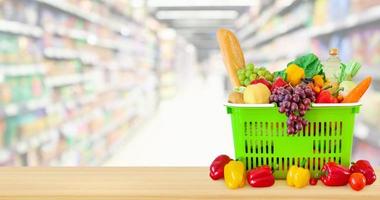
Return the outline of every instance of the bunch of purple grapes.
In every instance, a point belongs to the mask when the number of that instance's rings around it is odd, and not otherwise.
[[[315,102],[316,98],[315,94],[310,87],[303,83],[294,87],[287,85],[283,87],[275,88],[272,92],[270,99],[270,103],[276,103],[279,108],[279,113],[285,113],[288,118],[287,123],[287,130],[288,134],[295,134],[302,130],[307,126],[307,120],[303,118],[305,114],[310,108],[312,102]]]

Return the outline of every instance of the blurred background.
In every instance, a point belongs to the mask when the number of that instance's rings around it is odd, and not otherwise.
[[[217,154],[234,155],[230,120],[223,105],[231,88],[215,37],[216,30],[221,27],[229,28],[237,34],[243,48],[247,62],[266,67],[272,71],[284,68],[289,61],[302,54],[312,52],[324,60],[328,57],[328,48],[339,47],[341,60],[345,62],[354,59],[364,64],[356,80],[371,74],[375,81],[363,100],[363,107],[355,125],[353,159],[370,159],[374,165],[380,166],[380,116],[380,6],[380,0],[284,0],[278,1],[270,0],[105,0],[0,0],[0,166],[207,166]]]

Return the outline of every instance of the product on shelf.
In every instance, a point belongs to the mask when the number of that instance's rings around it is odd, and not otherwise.
[[[85,0],[81,1],[23,1],[2,0],[0,4],[0,114],[0,132],[4,141],[0,141],[0,146],[4,146],[6,152],[16,152],[9,157],[12,162],[0,160],[0,164],[6,163],[17,165],[44,165],[48,166],[65,165],[85,165],[98,164],[108,158],[124,139],[129,128],[142,122],[134,119],[144,119],[153,113],[160,98],[159,93],[161,75],[157,71],[157,58],[160,53],[164,53],[160,48],[162,40],[157,37],[157,33],[145,26],[144,22],[139,22],[126,15],[131,7],[129,2],[112,2]],[[184,44],[177,45],[177,38],[168,41],[167,60],[161,61],[168,63],[166,70],[176,76],[173,68],[175,48],[182,49]],[[176,85],[174,77],[167,83],[171,86]],[[11,28],[1,26],[11,24]],[[175,65],[183,66],[182,62]]]

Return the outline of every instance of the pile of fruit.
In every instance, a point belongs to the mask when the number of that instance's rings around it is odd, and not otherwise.
[[[334,162],[327,162],[322,168],[320,172],[312,176],[309,170],[304,167],[306,159],[304,160],[300,166],[294,165],[289,168],[286,179],[287,185],[297,188],[302,188],[308,185],[316,185],[319,179],[325,186],[344,186],[349,184],[353,190],[360,191],[367,185],[370,185],[374,183],[376,179],[376,175],[373,168],[367,160],[359,160],[353,163],[350,168],[346,168]],[[266,165],[252,169],[246,172],[244,162],[232,160],[229,156],[223,154],[215,158],[213,162],[211,163],[209,176],[214,180],[224,179],[226,186],[231,189],[237,189],[245,186],[246,182],[253,187],[270,187],[275,183],[275,179],[272,173],[276,170]]]
[[[359,63],[353,61],[346,64],[340,62],[332,61],[324,66],[318,57],[312,53],[299,57],[287,64],[285,69],[271,73],[263,67],[258,67],[253,64],[245,64],[244,56],[239,43],[234,34],[228,30],[224,29],[220,29],[217,34],[220,47],[229,76],[234,89],[229,95],[228,102],[236,104],[267,104],[272,103],[276,104],[280,113],[284,113],[288,118],[287,123],[287,130],[288,134],[295,134],[304,129],[308,123],[304,118],[305,114],[311,107],[313,103],[357,103],[369,87],[372,81],[371,77],[366,78],[357,84],[352,80],[358,72],[361,67]],[[337,55],[337,50],[335,50],[333,55]],[[333,68],[338,69],[331,73]],[[335,64],[339,66],[327,66]]]

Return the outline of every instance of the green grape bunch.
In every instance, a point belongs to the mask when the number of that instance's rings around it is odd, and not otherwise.
[[[272,73],[269,72],[266,68],[262,67],[255,67],[254,64],[247,64],[245,68],[239,69],[237,72],[238,78],[240,82],[241,85],[248,86],[254,80],[262,78],[266,79],[268,81],[273,82],[274,77]]]

